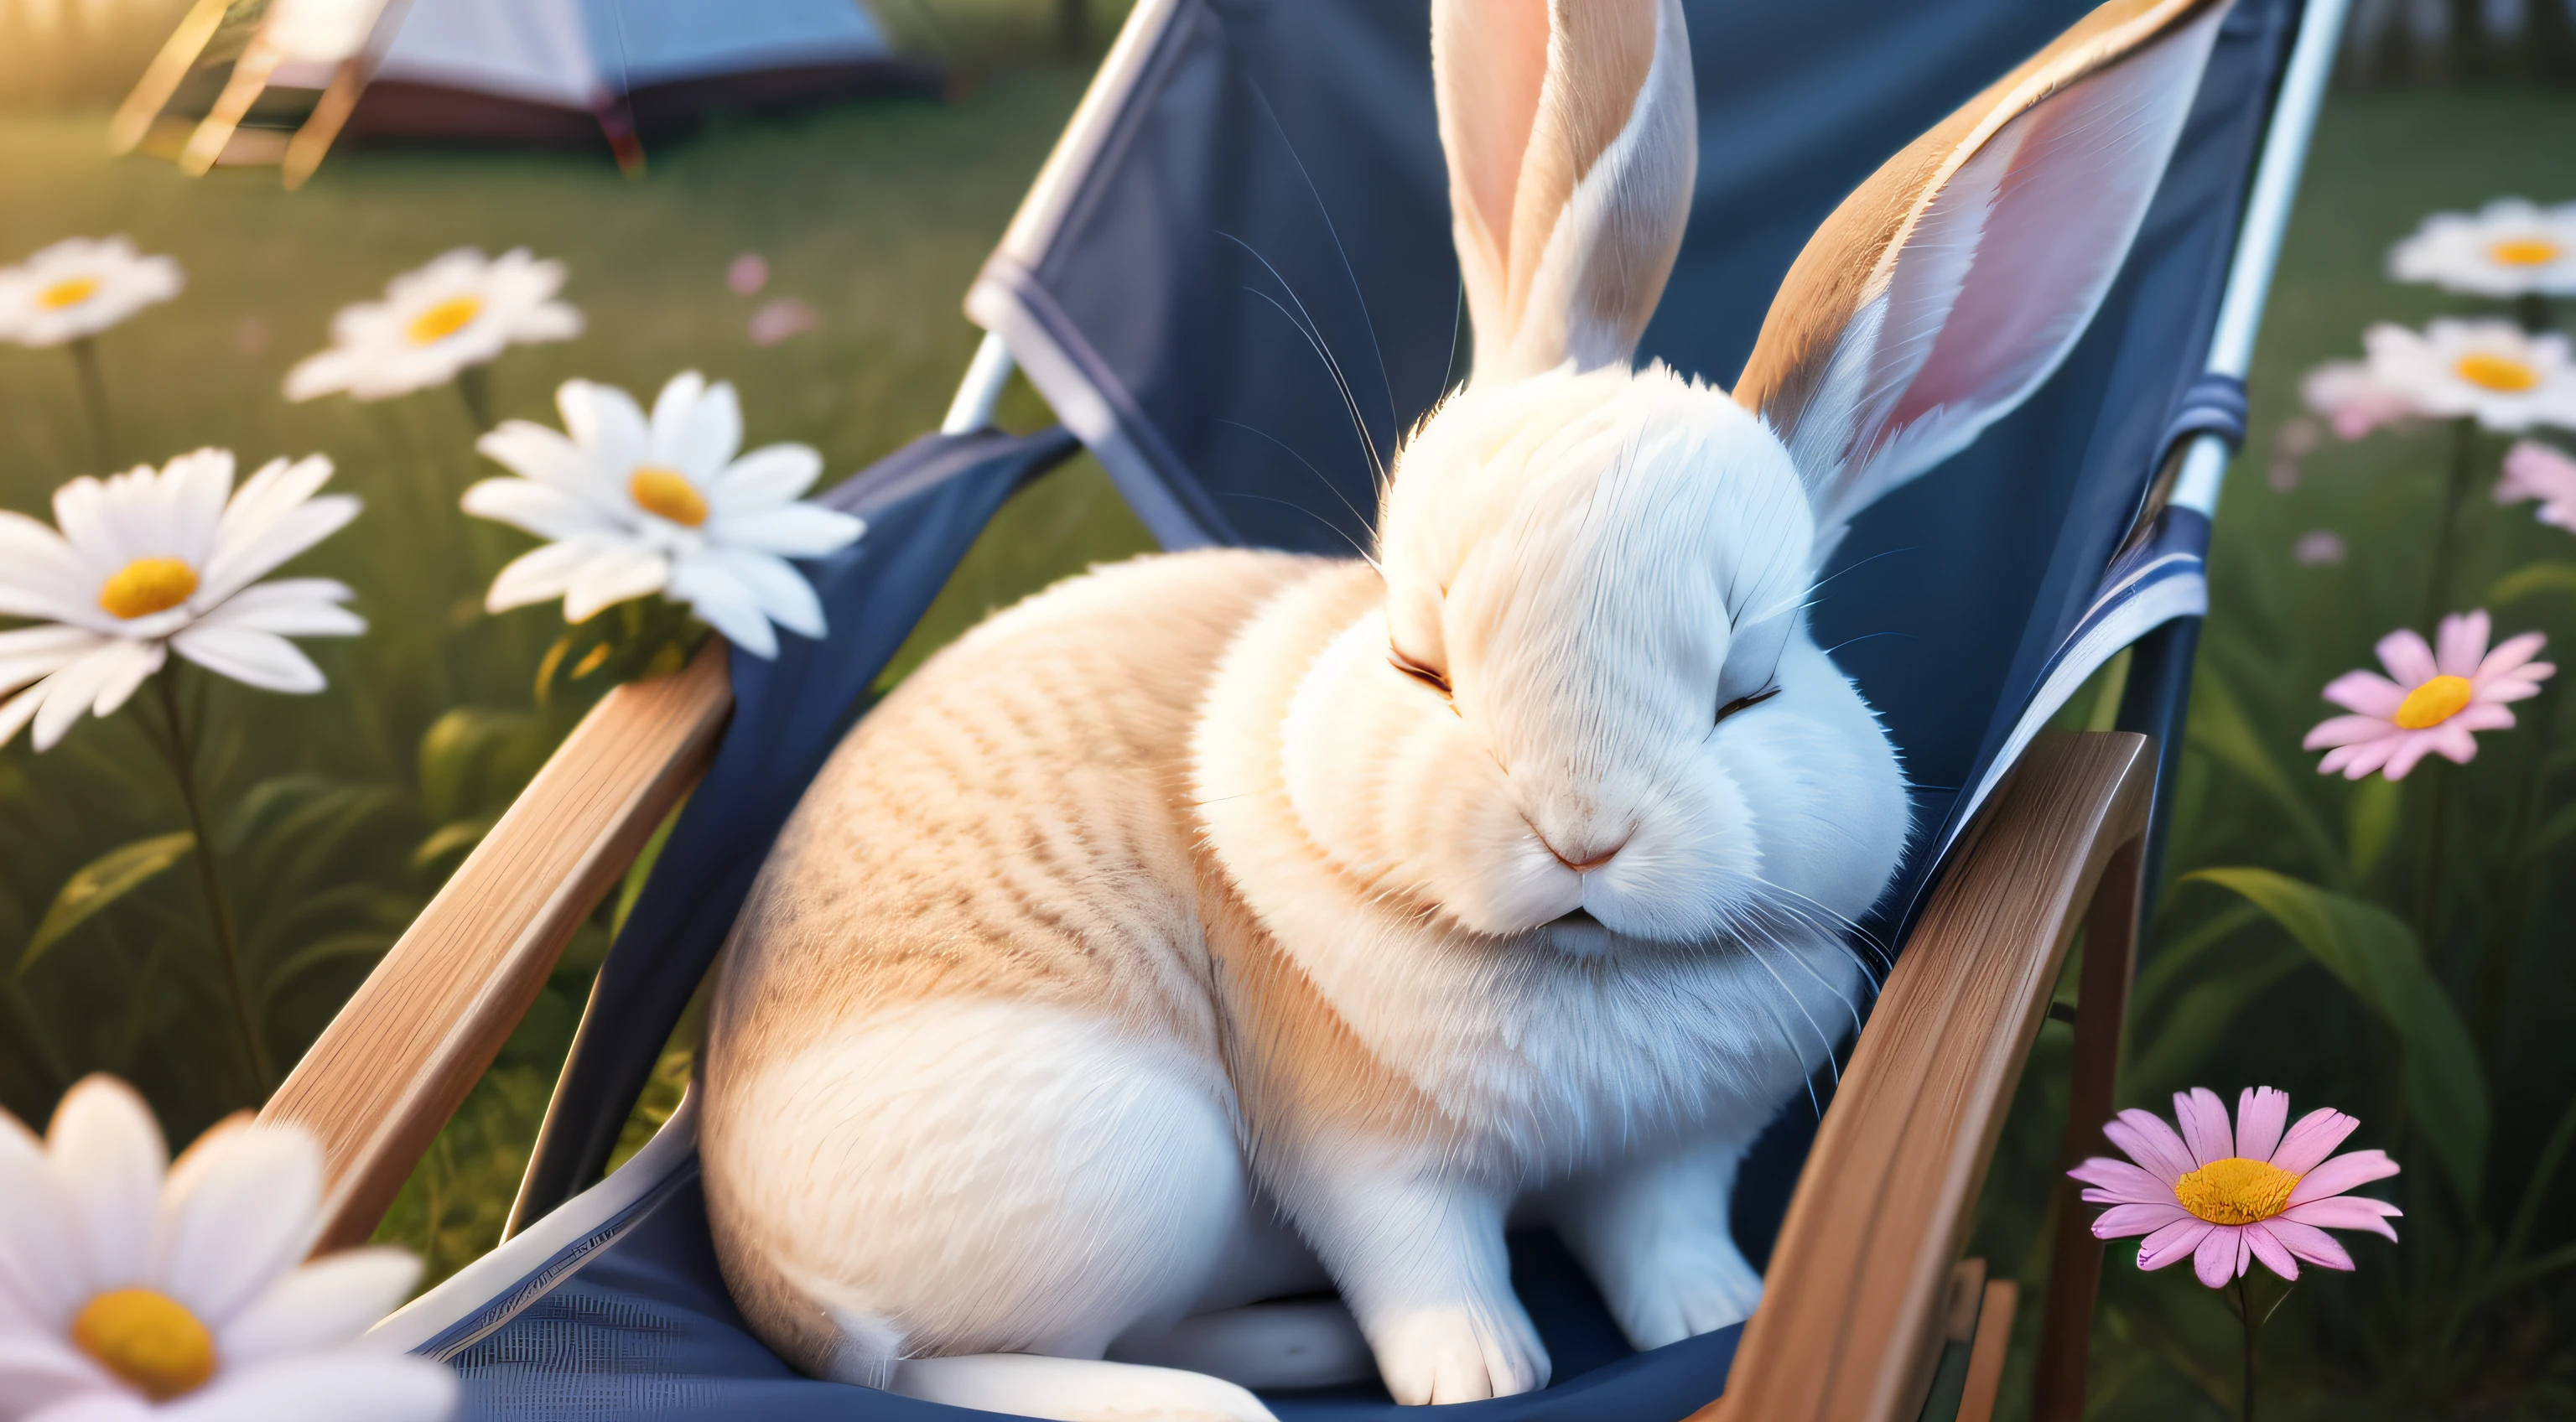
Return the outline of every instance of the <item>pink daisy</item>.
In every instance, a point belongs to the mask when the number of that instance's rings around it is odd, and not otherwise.
[[[2502,476],[2494,488],[2494,500],[2501,505],[2537,499],[2542,503],[2537,515],[2539,521],[2576,532],[2576,461],[2551,445],[2524,439],[2513,444],[2503,459]]]
[[[2339,437],[2348,441],[2360,439],[2379,427],[2418,417],[2424,413],[2409,393],[2376,377],[2369,366],[2361,362],[2331,361],[2309,372],[2301,381],[2302,398],[2311,411],[2328,421]]]
[[[2356,1118],[2323,1108],[2288,1126],[2288,1096],[2267,1086],[2243,1091],[2233,1131],[2222,1099],[2203,1087],[2173,1097],[2180,1131],[2152,1113],[2131,1108],[2103,1127],[2108,1138],[2135,1162],[2094,1157],[2068,1173],[2087,1185],[2084,1202],[2111,1206],[2092,1224],[2101,1240],[2143,1235],[2138,1261],[2141,1269],[2159,1269],[2189,1255],[2200,1283],[2217,1289],[2242,1276],[2257,1258],[2283,1279],[2296,1280],[2301,1260],[2340,1271],[2354,1268],[2350,1255],[2325,1229],[2365,1229],[2396,1239],[2387,1219],[2402,1213],[2388,1202],[2342,1193],[2361,1184],[2395,1175],[2400,1167],[2378,1149],[2329,1156],[2358,1125]]]
[[[2334,717],[2314,727],[2302,742],[2305,749],[2331,748],[2318,767],[2320,773],[2341,772],[2352,781],[2378,771],[2393,781],[2402,779],[2426,754],[2435,752],[2465,765],[2477,753],[2473,732],[2512,728],[2516,718],[2503,704],[2537,695],[2540,682],[2554,674],[2554,665],[2531,660],[2547,640],[2538,632],[2516,635],[2489,652],[2490,619],[2484,610],[2444,617],[2438,630],[2439,653],[2412,630],[2402,628],[2381,639],[2375,649],[2390,677],[2364,670],[2349,671],[2324,687],[2323,697],[2357,714]]]

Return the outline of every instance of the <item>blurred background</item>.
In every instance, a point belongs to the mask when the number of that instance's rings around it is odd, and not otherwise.
[[[280,184],[286,137],[328,98],[328,63],[264,95],[202,178],[178,167],[186,134],[221,98],[221,68],[179,84],[135,155],[109,157],[110,118],[193,10],[187,0],[0,0],[0,266],[67,236],[120,234],[185,266],[188,290],[97,339],[105,450],[63,351],[0,345],[0,506],[40,517],[64,480],[215,444],[246,460],[324,451],[368,513],[295,568],[347,581],[370,632],[306,645],[331,681],[316,698],[208,686],[203,771],[265,1045],[290,1064],[585,709],[581,694],[534,697],[536,666],[563,627],[554,605],[487,615],[483,590],[528,539],[455,513],[464,486],[498,471],[471,449],[486,416],[554,421],[552,391],[576,374],[639,394],[692,367],[739,386],[750,444],[810,443],[838,479],[935,425],[977,341],[958,304],[1126,12],[1123,0],[868,0],[869,58],[734,90],[678,87],[541,132],[505,105],[466,119],[360,108],[300,190]],[[2341,442],[2298,402],[2303,371],[2354,354],[2370,321],[2424,322],[2459,302],[2385,277],[2385,251],[2429,213],[2509,195],[2576,200],[2576,23],[2567,0],[2359,0],[2262,336],[2251,437],[2222,508],[2182,796],[2136,1005],[2125,1099],[2266,1082],[2364,1116],[2363,1144],[2405,1157],[2403,1246],[2360,1241],[2358,1274],[2307,1279],[2266,1336],[2270,1417],[2576,1417],[2576,1191],[2562,1175],[2576,1096],[2576,872],[2564,694],[2527,703],[2519,732],[2490,738],[2446,815],[2427,809],[2428,783],[2321,779],[2298,747],[2324,684],[2417,614],[2455,432],[2432,424]],[[176,1141],[261,1098],[223,1019],[197,886],[158,855],[178,812],[166,772],[129,716],[84,721],[54,750],[0,746],[0,1106],[39,1124],[70,1081],[105,1069],[141,1086]],[[585,335],[505,353],[470,402],[455,385],[371,403],[279,398],[287,367],[325,345],[332,312],[455,246],[524,247],[565,264]],[[2409,1152],[2402,1032],[2342,988],[2316,953],[2229,893],[2179,876],[2216,864],[2262,866],[2387,906],[2411,925],[2477,1041],[2493,1139],[2477,1186],[2445,1189]],[[495,1242],[593,971],[630,893],[612,895],[383,1226],[444,1276]],[[2156,1419],[2233,1417],[2233,1320],[2181,1272],[2141,1276],[2114,1246],[2095,1353],[2095,1416]],[[890,676],[995,607],[1086,565],[1151,544],[1087,459],[1019,495],[970,556]],[[1981,1207],[1976,1249],[2037,1294],[2069,1033],[2045,1028]],[[2467,511],[2462,602],[2576,647],[2576,544],[2481,495]],[[685,1022],[629,1132],[638,1141],[678,1098],[692,1027]],[[1002,422],[1026,430],[1050,417],[1016,384]],[[2117,703],[2109,680],[2067,712],[2076,725]],[[211,54],[258,12],[233,5]],[[2482,435],[2474,457],[2491,474],[2505,440]],[[509,129],[464,142],[440,121]],[[2018,1366],[2004,1414],[2028,1405]]]

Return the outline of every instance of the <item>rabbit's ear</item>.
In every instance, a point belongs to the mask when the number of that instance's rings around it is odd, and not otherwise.
[[[1474,379],[1489,382],[1535,374],[1572,359],[1583,369],[1628,362],[1670,272],[1686,221],[1696,164],[1696,119],[1687,42],[1679,0],[1434,0],[1432,42],[1440,131],[1448,163],[1453,227],[1474,334]]]
[[[1861,508],[1960,449],[2019,404],[2056,369],[2090,322],[2125,259],[2177,141],[2228,0],[2111,0],[1886,164],[1828,217],[1786,276],[1733,396],[1767,421],[1788,447],[1827,538]]]

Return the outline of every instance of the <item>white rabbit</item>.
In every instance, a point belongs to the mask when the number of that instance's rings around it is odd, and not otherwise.
[[[1457,1402],[1543,1386],[1550,1363],[1506,1276],[1506,1221],[1552,1223],[1641,1350],[1743,1320],[1761,1292],[1727,1225],[1737,1159],[1856,1022],[1866,983],[1845,933],[1890,882],[1909,833],[1899,762],[1869,707],[1808,634],[1800,608],[1831,539],[1859,506],[1952,453],[2040,384],[2084,330],[2125,256],[2190,104],[2223,3],[2114,0],[1900,155],[1834,213],[1792,270],[1733,395],[1630,359],[1679,246],[1696,162],[1692,84],[1679,0],[1434,0],[1433,50],[1455,228],[1476,340],[1474,376],[1409,436],[1385,493],[1373,562],[1229,551],[1146,558],[1069,581],[993,618],[926,664],[849,734],[783,831],[726,952],[706,1046],[703,1163],[718,1256],[748,1320],[788,1359],[814,1374],[1036,1416],[1267,1416],[1234,1382],[1104,1357],[1189,1363],[1255,1383],[1326,1380],[1370,1361],[1401,1402]],[[1330,1282],[1366,1343],[1314,1306],[1220,1312]]]

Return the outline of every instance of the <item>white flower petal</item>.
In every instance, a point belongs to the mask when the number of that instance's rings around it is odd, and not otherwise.
[[[75,1084],[58,1105],[47,1133],[47,1162],[58,1188],[76,1216],[75,1230],[86,1265],[86,1293],[148,1282],[149,1249],[156,1199],[169,1157],[157,1122],[140,1096],[116,1079],[95,1074]]]
[[[45,698],[33,722],[32,745],[40,752],[51,749],[127,665],[118,649],[125,644],[119,639],[103,639],[98,649],[80,657],[36,685]]]
[[[79,604],[95,599],[97,585],[87,563],[55,530],[37,520],[12,511],[0,510],[0,613],[45,617],[53,614],[16,612],[10,604],[27,599],[40,600],[42,605],[61,603]]]
[[[313,547],[352,521],[362,509],[359,499],[350,495],[330,495],[313,499],[291,510],[251,538],[222,547],[204,571],[202,585],[191,603],[199,608],[212,607],[247,584]]]
[[[655,404],[653,429],[655,454],[702,488],[709,487],[740,449],[742,422],[738,397],[729,381],[706,387],[697,372],[686,372],[670,381]]]
[[[86,629],[52,624],[0,632],[0,693],[5,693],[50,674],[110,640]]]
[[[358,352],[335,345],[305,358],[291,367],[283,383],[282,392],[290,402],[307,402],[325,395],[349,390],[358,379],[363,366]]]
[[[480,452],[526,479],[585,501],[604,511],[622,511],[625,506],[622,481],[596,463],[594,452],[553,429],[515,419],[480,437],[476,447]]]
[[[155,545],[195,567],[204,567],[217,545],[218,531],[232,487],[234,463],[228,452],[214,450],[202,450],[170,460],[163,470],[153,537]]]
[[[706,488],[711,510],[720,514],[747,514],[775,507],[800,497],[819,477],[825,465],[819,452],[802,444],[774,444],[748,453],[724,469]]]
[[[44,683],[40,682],[0,704],[0,746],[4,746],[33,719],[47,701],[49,693]]]
[[[22,1422],[152,1422],[159,1415],[138,1396],[116,1384],[102,1389],[78,1394],[26,1416]]]
[[[290,1272],[253,1300],[220,1330],[217,1350],[229,1367],[245,1366],[286,1355],[340,1345],[358,1338],[404,1300],[421,1273],[420,1261],[403,1249],[375,1247],[342,1251]]]
[[[455,1410],[459,1384],[455,1372],[425,1358],[361,1348],[350,1348],[281,1360],[221,1375],[214,1383],[154,1413],[155,1422],[377,1422],[444,1422]]]
[[[769,621],[813,639],[822,637],[826,629],[823,609],[810,583],[789,564],[774,555],[739,548],[713,548],[702,554],[742,586]]]
[[[508,524],[545,539],[561,539],[589,533],[620,532],[630,528],[590,501],[559,488],[524,478],[486,478],[467,489],[460,504],[468,514]]]
[[[108,484],[90,476],[79,476],[58,487],[52,499],[56,524],[65,540],[95,574],[102,576],[115,572],[138,555],[127,551],[126,541],[111,514]]]
[[[170,644],[184,657],[206,669],[257,688],[291,694],[311,694],[323,690],[328,683],[318,668],[293,644],[274,634],[240,627],[214,626],[198,623],[173,637]]]
[[[774,659],[778,652],[776,635],[750,591],[713,562],[698,558],[675,568],[668,595],[689,604],[694,612],[739,649],[765,659]]]
[[[238,627],[287,636],[344,636],[361,634],[367,629],[364,619],[338,604],[354,595],[346,585],[330,579],[288,579],[259,584],[240,592],[198,621],[200,627]]]
[[[50,1328],[64,1325],[76,1307],[92,1292],[71,1202],[65,1199],[37,1138],[7,1112],[0,1112],[0,1222],[0,1293],[9,1301],[0,1304],[0,1321],[29,1318]]]
[[[54,1339],[51,1324],[44,1333],[16,1332],[0,1336],[0,1418],[26,1418],[86,1393],[117,1393],[117,1386],[85,1356],[66,1343]]]
[[[161,1275],[166,1291],[212,1327],[223,1327],[250,1302],[296,1266],[313,1244],[320,1227],[322,1160],[319,1146],[307,1132],[254,1126],[235,1130],[205,1148],[203,1155],[159,1202]]]
[[[641,546],[629,545],[604,550],[581,565],[573,574],[565,596],[566,620],[577,623],[616,603],[662,591],[670,580],[671,568],[668,558],[660,551]]]
[[[576,576],[589,562],[622,546],[622,542],[585,537],[540,546],[513,561],[498,574],[485,600],[486,610],[495,613],[560,598],[567,592]]]
[[[328,456],[312,455],[299,460],[273,459],[254,473],[225,505],[215,541],[218,549],[238,545],[260,535],[320,491],[335,471]],[[217,554],[210,550],[205,559],[210,560]]]
[[[160,670],[166,659],[165,644],[157,641],[112,641],[98,654],[110,669],[93,695],[90,709],[92,716],[104,718],[118,710],[146,678]]]
[[[652,444],[650,430],[641,407],[624,390],[577,379],[565,383],[558,391],[558,406],[572,440],[590,452],[592,460],[622,488],[624,474],[651,460]]]
[[[816,557],[838,551],[855,541],[864,533],[865,523],[857,517],[809,503],[796,503],[746,514],[712,516],[706,529],[711,540],[789,557]]]

